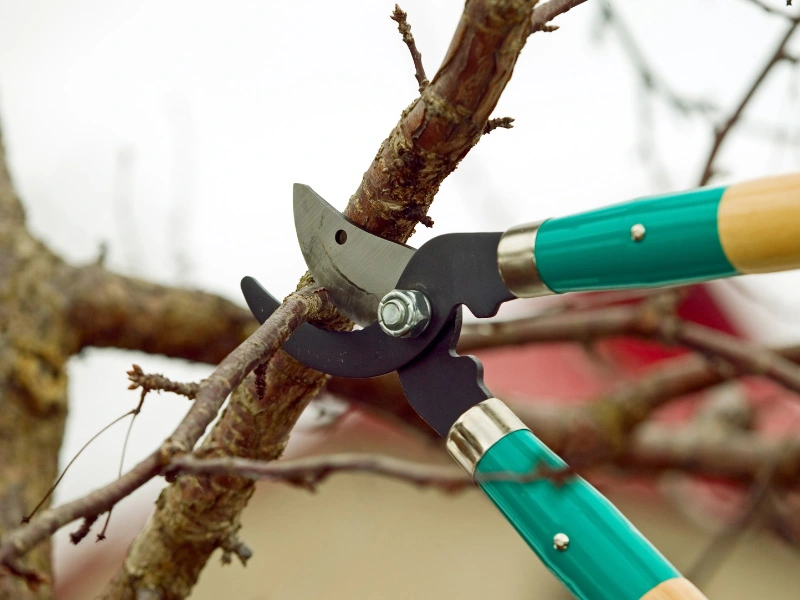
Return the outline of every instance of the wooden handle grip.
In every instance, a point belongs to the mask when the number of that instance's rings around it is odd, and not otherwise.
[[[690,582],[683,578],[673,578],[663,582],[644,595],[641,600],[707,600],[706,596],[701,592]]]
[[[761,273],[800,268],[800,173],[757,180],[733,185],[727,188],[719,205],[718,224],[721,244],[728,259],[742,273]]]

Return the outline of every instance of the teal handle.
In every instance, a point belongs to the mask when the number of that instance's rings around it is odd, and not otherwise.
[[[533,481],[491,480],[491,473],[533,473],[540,464],[553,469],[567,468],[565,463],[528,430],[524,429],[508,434],[490,447],[476,465],[475,480],[544,563],[579,600],[638,600],[658,584],[681,575],[618,510],[590,484],[578,476],[570,476],[565,482],[544,476]],[[559,550],[554,547],[555,534],[565,534],[569,540],[566,549]]]
[[[581,291],[652,287],[695,282],[739,274],[725,255],[718,231],[718,208],[727,187],[701,189],[647,198],[567,217],[550,219],[540,225],[535,238],[534,256],[539,275],[549,289],[557,293]]]

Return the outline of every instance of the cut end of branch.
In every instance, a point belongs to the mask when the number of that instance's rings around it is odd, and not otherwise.
[[[73,545],[79,544],[90,532],[91,528],[98,518],[97,515],[85,518],[82,523],[78,530],[70,534],[70,540]]]

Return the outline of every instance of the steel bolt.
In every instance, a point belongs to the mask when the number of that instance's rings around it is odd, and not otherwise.
[[[417,337],[424,331],[430,321],[431,313],[430,304],[426,296],[421,292],[414,290],[391,290],[380,302],[378,308],[378,322],[383,331],[389,335],[396,337]]]

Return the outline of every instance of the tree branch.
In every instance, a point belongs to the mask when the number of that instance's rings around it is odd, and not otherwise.
[[[702,186],[707,184],[715,174],[714,163],[720,150],[728,135],[740,119],[746,108],[763,82],[774,67],[787,57],[786,48],[797,28],[800,23],[800,16],[789,19],[791,24],[782,38],[771,56],[764,65],[740,101],[733,110],[730,115],[722,124],[715,128],[713,144],[707,156],[698,184]]]
[[[800,485],[800,441],[790,438],[782,440],[770,439],[751,432],[727,430],[724,435],[710,434],[709,428],[698,424],[676,427],[672,425],[648,424],[638,429],[631,437],[629,446],[611,464],[653,475],[670,469],[701,475],[721,477],[744,483],[758,481],[766,468],[775,469],[770,482],[776,486],[796,488]],[[334,474],[355,473],[378,475],[449,493],[474,488],[473,480],[454,466],[422,463],[379,454],[341,453],[270,462],[232,457],[206,459],[191,455],[177,456],[167,469],[170,474],[223,475],[280,482],[312,491]],[[573,417],[574,409],[556,406],[528,411],[520,404],[513,408],[520,415],[535,413],[532,425],[538,428],[545,421],[556,420],[565,421]],[[485,474],[484,481],[508,481],[525,482],[557,476],[557,472],[538,471],[530,473],[505,472]],[[591,456],[585,458],[580,471],[606,464],[606,459]]]
[[[533,3],[510,0],[469,0],[441,66],[431,82],[414,102],[404,111],[400,121],[382,144],[375,159],[364,174],[362,181],[344,212],[351,221],[373,233],[394,241],[405,242],[418,222],[427,222],[426,214],[441,183],[457,166],[470,149],[479,141],[487,122],[512,74],[518,56],[528,35]]]
[[[422,487],[432,487],[448,493],[473,487],[473,482],[465,473],[454,466],[426,464],[383,455],[356,453],[342,453],[271,462],[238,458],[203,459],[192,456],[177,457],[169,468],[181,473],[215,475],[228,475],[258,480],[278,481],[313,491],[326,479],[335,473],[367,473],[397,479]]]
[[[254,366],[276,352],[292,331],[314,314],[324,305],[324,299],[319,292],[304,290],[290,296],[251,337],[230,354],[199,387],[194,404],[170,437],[162,443],[161,447],[117,480],[81,498],[42,513],[28,524],[4,535],[0,541],[0,564],[8,567],[40,542],[65,525],[78,519],[91,517],[107,511],[119,501],[160,473],[162,468],[170,462],[174,456],[191,451],[197,441],[214,418],[228,395]]]
[[[646,304],[638,306],[618,306],[571,312],[543,318],[520,319],[511,321],[466,324],[458,348],[460,353],[494,347],[545,342],[579,342],[612,336],[636,336],[686,344],[703,352],[659,362],[633,383],[627,383],[594,399],[567,420],[523,418],[550,447],[569,462],[585,460],[585,456],[612,457],[624,452],[627,436],[656,409],[675,398],[701,390],[746,373],[768,376],[797,392],[799,366],[790,361],[800,361],[800,347],[794,346],[776,350],[763,350],[739,339],[692,323],[676,322]],[[362,380],[332,378],[328,385],[329,392],[353,400],[355,404],[394,417],[431,437],[432,431],[409,407],[395,374]]]
[[[515,320],[472,324],[464,327],[458,348],[462,353],[479,349],[550,341],[586,341],[602,337],[628,335],[655,339],[668,344],[679,344],[711,357],[724,360],[736,369],[730,376],[746,373],[767,377],[800,394],[800,366],[776,352],[716,330],[672,316],[656,304],[648,301],[635,306],[616,306],[585,311],[575,311],[545,318],[537,317]]]
[[[72,353],[89,346],[123,348],[216,364],[254,331],[257,325],[249,311],[223,298],[203,292],[167,287],[112,273],[95,264],[68,269],[59,283],[68,298],[67,313],[74,332]]]

